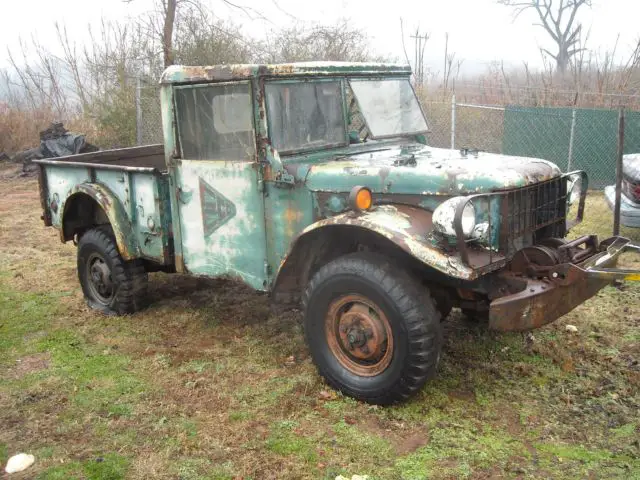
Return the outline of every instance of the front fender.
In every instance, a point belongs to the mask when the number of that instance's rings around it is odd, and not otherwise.
[[[323,247],[326,242],[314,241],[320,231],[324,230],[328,231],[337,226],[348,227],[367,230],[395,245],[423,264],[452,278],[469,281],[478,278],[478,272],[468,267],[456,256],[450,255],[429,241],[428,234],[433,230],[432,221],[432,213],[423,209],[406,205],[381,205],[370,211],[362,212],[351,211],[322,220],[308,226],[293,242],[287,255],[281,263],[274,284],[274,291],[285,284],[290,285],[292,272],[308,268],[299,266],[310,262],[310,257],[315,255],[314,249]],[[305,283],[307,279],[304,275],[298,275],[298,282]],[[335,240],[331,245],[338,245],[343,239]],[[344,244],[349,241],[345,238]]]
[[[103,185],[95,183],[83,183],[73,187],[65,202],[61,222],[60,234],[63,242],[69,239],[65,237],[65,222],[68,221],[67,214],[71,209],[70,207],[75,201],[79,201],[81,196],[87,196],[94,200],[104,212],[112,228],[120,255],[126,260],[132,260],[140,257],[140,251],[130,219],[121,203],[115,195],[110,189]]]

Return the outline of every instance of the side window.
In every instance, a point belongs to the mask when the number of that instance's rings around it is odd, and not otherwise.
[[[174,89],[176,105],[178,129],[182,154],[182,158],[197,160],[240,160],[251,161],[255,156],[255,140],[252,122],[252,106],[248,83],[236,84],[178,87]]]

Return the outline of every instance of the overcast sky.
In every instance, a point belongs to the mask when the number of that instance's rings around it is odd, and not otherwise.
[[[331,23],[342,17],[347,17],[368,33],[377,52],[404,60],[399,18],[403,18],[407,35],[418,27],[431,35],[425,54],[427,66],[433,70],[441,70],[445,33],[449,33],[450,51],[454,51],[469,69],[476,71],[493,61],[503,60],[508,64],[520,64],[525,60],[531,65],[541,65],[539,46],[548,46],[545,31],[532,25],[535,20],[533,13],[521,16],[514,22],[510,10],[492,0],[401,0],[381,1],[376,4],[371,0],[319,0],[310,2],[298,0],[233,0],[238,4],[256,9],[264,18],[251,19],[244,13],[227,5],[221,0],[205,0],[220,18],[230,18],[244,26],[249,34],[259,37],[269,30],[288,25],[297,20],[309,23]],[[3,0],[3,23],[0,29],[0,68],[7,66],[7,47],[17,51],[20,37],[28,41],[33,34],[44,44],[56,49],[54,21],[65,23],[70,35],[80,43],[87,40],[87,24],[96,24],[102,17],[108,19],[121,19],[143,13],[152,7],[153,0],[134,0],[130,4],[117,0]],[[640,33],[640,0],[593,0],[594,10],[585,12],[581,19],[586,29],[591,29],[589,47],[602,52],[612,49],[619,33],[620,37],[618,50],[619,58],[627,57]]]

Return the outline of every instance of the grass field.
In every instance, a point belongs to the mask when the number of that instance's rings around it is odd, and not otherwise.
[[[132,317],[105,317],[88,310],[83,301],[75,273],[75,246],[61,244],[55,230],[42,226],[36,180],[14,179],[7,168],[0,175],[0,466],[15,452],[34,453],[37,463],[28,471],[10,478],[166,479],[333,479],[337,475],[367,474],[373,479],[475,478],[640,478],[640,284],[610,287],[556,323],[536,331],[533,343],[521,335],[489,332],[464,321],[456,311],[446,325],[446,341],[438,377],[408,403],[390,408],[375,408],[338,395],[322,383],[310,361],[301,332],[299,312],[273,313],[265,296],[228,282],[158,274],[151,275],[151,307]],[[588,198],[587,220],[576,233],[610,234],[611,215],[600,195]],[[579,333],[566,332],[565,324],[577,325]],[[640,231],[622,231],[640,241]]]

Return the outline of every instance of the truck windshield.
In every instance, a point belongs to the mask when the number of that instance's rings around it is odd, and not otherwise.
[[[322,147],[346,145],[346,129],[343,111],[342,90],[340,81],[313,81],[290,83],[270,83],[265,86],[266,99],[269,125],[269,135],[272,146],[281,153],[293,152]]]
[[[387,79],[383,80],[351,79],[350,86],[357,100],[359,108],[366,122],[372,138],[381,138],[413,134],[424,133],[428,130],[426,121],[414,92],[408,79]]]

